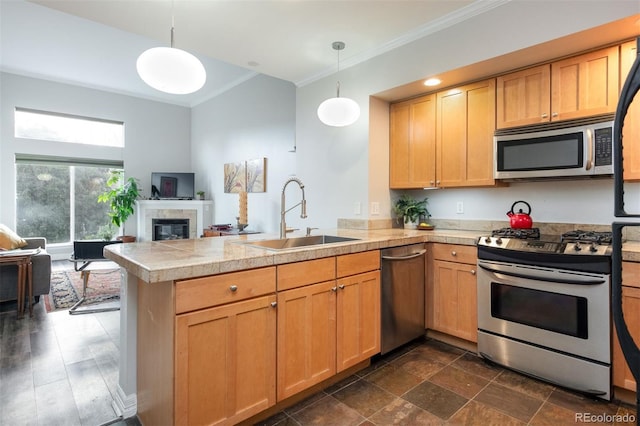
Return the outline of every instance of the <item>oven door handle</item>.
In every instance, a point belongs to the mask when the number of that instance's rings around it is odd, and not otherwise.
[[[593,285],[598,285],[606,283],[606,280],[602,279],[581,279],[577,280],[573,279],[546,277],[539,277],[528,275],[515,273],[515,272],[506,271],[490,268],[482,264],[477,265],[482,269],[483,269],[494,274],[500,274],[518,278],[528,279],[532,280],[548,282],[552,282],[566,284]]]

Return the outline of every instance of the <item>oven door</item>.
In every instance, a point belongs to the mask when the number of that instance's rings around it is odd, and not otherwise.
[[[561,270],[491,261],[478,260],[478,326],[480,330],[530,344],[608,364],[610,360],[609,276],[605,275]]]

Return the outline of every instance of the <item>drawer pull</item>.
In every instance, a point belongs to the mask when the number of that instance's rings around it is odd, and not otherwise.
[[[337,286],[336,288],[335,286],[331,288],[332,293],[333,292],[336,292],[337,290]]]
[[[455,257],[456,255],[457,257],[457,252],[455,251],[453,251],[452,250],[451,255]]]
[[[345,285],[340,285],[339,287],[340,289],[344,289],[345,287]]]
[[[277,302],[271,302],[271,307],[275,308],[277,306]]]
[[[473,269],[469,272],[473,275],[476,275],[476,270],[473,270]]]
[[[238,289],[237,285],[232,285],[229,287],[231,292],[236,292]]]

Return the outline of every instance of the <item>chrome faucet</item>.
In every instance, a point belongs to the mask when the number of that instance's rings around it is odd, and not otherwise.
[[[300,217],[304,219],[307,217],[306,210],[306,202],[304,189],[304,185],[301,180],[296,177],[290,177],[284,184],[282,189],[281,200],[281,209],[280,216],[281,214],[280,229],[280,240],[286,237],[287,230],[286,228],[285,217],[286,213],[293,209],[299,205],[301,206],[301,213]],[[285,190],[287,185],[292,182],[296,182],[299,186],[302,192],[302,200],[298,203],[288,209],[285,210],[286,206],[285,201]]]

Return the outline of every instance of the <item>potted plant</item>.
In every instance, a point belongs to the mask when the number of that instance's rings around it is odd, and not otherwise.
[[[122,226],[123,230],[123,235],[117,238],[125,242],[130,242],[135,241],[135,236],[124,235],[124,225],[126,221],[134,212],[135,202],[139,196],[138,183],[137,179],[130,177],[124,180],[124,171],[120,170],[112,170],[111,175],[107,181],[108,190],[98,197],[98,202],[110,203],[110,212],[108,213],[112,224],[119,228]]]
[[[404,193],[396,202],[393,208],[398,219],[402,218],[405,227],[415,227],[420,219],[429,217],[430,215],[426,207],[427,201],[427,197],[421,200],[416,199]]]
[[[199,197],[200,200],[204,200],[205,198],[205,192],[203,191],[197,191],[197,193],[196,193]]]

